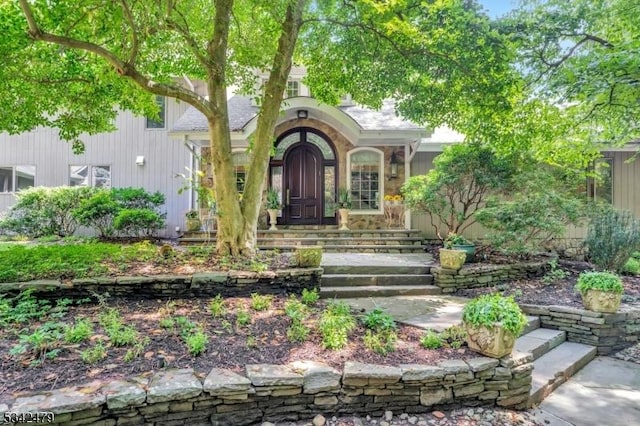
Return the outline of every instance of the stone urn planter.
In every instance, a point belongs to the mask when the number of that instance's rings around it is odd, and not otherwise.
[[[270,226],[269,230],[277,230],[276,223],[277,225],[277,218],[279,210],[280,209],[268,209],[267,211],[269,216],[269,220]]]
[[[459,270],[465,262],[466,258],[466,252],[459,250],[441,248],[439,251],[440,263],[441,267],[446,269]]]
[[[202,224],[197,211],[193,210],[187,212],[185,216],[185,223],[187,232],[196,232],[201,230]]]
[[[348,221],[349,213],[350,209],[346,208],[341,208],[339,209],[338,210],[339,214],[340,226],[339,230],[349,230],[348,225]]]
[[[504,297],[498,294],[486,295],[475,298],[464,306],[462,320],[467,334],[466,339],[469,348],[486,356],[496,358],[500,358],[511,353],[516,340],[526,325],[526,318],[520,308],[512,297]]]
[[[584,272],[579,276],[576,288],[581,294],[584,307],[588,310],[605,313],[614,313],[618,311],[624,289],[620,277],[615,274],[608,272]]]
[[[466,253],[465,263],[469,263],[473,262],[475,255],[476,248],[475,244],[453,244],[451,248],[454,250],[458,250],[463,251]]]
[[[322,246],[297,246],[296,249],[296,257],[298,261],[298,266],[302,268],[317,268],[321,265],[323,250]]]

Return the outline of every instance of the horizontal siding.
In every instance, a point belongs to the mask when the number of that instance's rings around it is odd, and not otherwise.
[[[182,186],[182,182],[176,175],[185,171],[185,166],[189,166],[190,154],[183,142],[170,139],[166,132],[186,109],[188,105],[168,100],[166,129],[145,130],[146,121],[144,117],[138,117],[125,111],[116,118],[117,131],[82,137],[86,148],[85,153],[78,155],[73,154],[70,144],[60,140],[55,129],[42,128],[23,134],[11,136],[5,133],[0,134],[0,166],[36,165],[35,186],[52,186],[69,185],[69,165],[111,165],[112,187],[132,186],[144,188],[149,191],[161,191],[165,196],[167,201],[163,208],[167,213],[166,236],[175,236],[175,230],[177,226],[184,228],[184,213],[189,207],[188,194],[177,195],[178,189]],[[15,202],[15,197],[11,194],[0,194],[0,211],[5,210]],[[145,166],[136,166],[136,157],[141,155],[145,157]]]
[[[640,162],[633,160],[635,153],[621,152],[605,152],[604,156],[613,158],[613,204],[616,208],[630,210],[636,217],[640,217],[640,186],[636,183],[640,182]],[[411,168],[413,176],[427,173],[433,167],[433,163],[436,153],[418,152],[412,161]],[[427,238],[436,238],[436,234],[430,220],[430,215],[424,213],[412,212],[412,227],[421,230]],[[583,226],[569,226],[564,238],[571,239],[582,239],[586,236],[587,228],[584,224]],[[464,234],[467,238],[476,239],[484,239],[487,233],[484,228],[476,224],[466,229]]]

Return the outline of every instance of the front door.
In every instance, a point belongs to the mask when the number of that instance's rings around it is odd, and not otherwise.
[[[322,155],[315,147],[308,144],[302,144],[293,147],[288,151],[284,159],[285,181],[284,193],[285,197],[285,207],[284,211],[285,223],[294,225],[299,224],[321,224],[323,212],[323,200]]]

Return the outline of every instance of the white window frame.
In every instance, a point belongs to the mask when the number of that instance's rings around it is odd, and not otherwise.
[[[167,129],[167,109],[168,111],[167,97],[159,95],[156,95],[156,102],[160,107],[160,100],[162,98],[163,106],[160,112],[163,114],[159,117],[162,121],[162,127],[150,127],[149,124],[151,121],[156,122],[155,118],[145,117],[145,130],[152,131],[162,131]]]
[[[12,187],[10,191],[0,191],[0,195],[6,194],[11,195],[15,194],[17,192],[16,187],[17,183],[16,174],[16,169],[19,167],[32,167],[35,169],[33,177],[34,182],[33,187],[35,187],[36,183],[37,167],[32,164],[21,164],[17,165],[0,165],[0,168],[5,169],[11,169],[12,177],[11,175],[12,181]]]
[[[95,187],[95,183],[94,168],[97,167],[109,167],[109,184],[106,188],[113,188],[113,166],[110,164],[69,164],[68,169],[68,179],[67,181],[69,186],[71,186],[71,167],[88,167],[89,183],[86,187]],[[77,186],[84,186],[82,185],[74,185]],[[105,188],[104,186],[100,188]]]
[[[239,148],[236,148],[232,149],[232,162],[233,160],[234,155],[241,154],[247,154],[247,153],[246,149]],[[245,181],[243,185],[243,189],[242,194],[244,191],[244,186],[246,186],[246,177],[249,165],[250,165],[250,159],[249,157],[249,161],[245,166]],[[234,175],[236,182],[236,186],[238,177],[237,172],[237,167],[234,161]],[[250,154],[247,155],[250,157]]]
[[[379,209],[375,209],[361,210],[351,209],[349,215],[383,215],[384,213],[383,205],[384,183],[385,179],[384,158],[384,152],[378,149],[369,147],[360,147],[352,150],[347,153],[347,162],[346,166],[347,180],[347,189],[351,195],[351,188],[352,184],[351,179],[351,159],[352,155],[359,152],[368,151],[376,153],[380,157],[379,166],[379,177],[378,200]]]
[[[301,96],[301,82],[298,80],[293,79],[289,79],[286,84],[285,93],[284,99],[295,97]],[[289,87],[290,84],[294,84],[298,87],[296,89],[296,93],[294,96],[290,96],[289,93],[290,88]]]

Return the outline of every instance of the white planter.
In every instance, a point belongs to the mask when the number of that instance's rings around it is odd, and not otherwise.
[[[348,222],[349,210],[350,209],[342,208],[337,211],[339,211],[340,225],[340,230],[349,230],[348,226]]]
[[[279,210],[275,209],[268,209],[269,218],[270,222],[270,226],[269,230],[277,230],[276,223],[277,225],[277,217]]]

